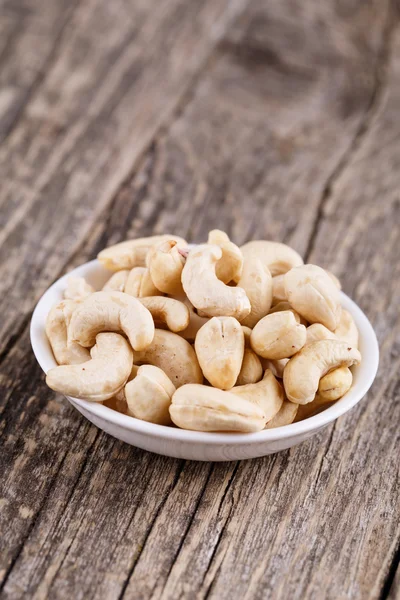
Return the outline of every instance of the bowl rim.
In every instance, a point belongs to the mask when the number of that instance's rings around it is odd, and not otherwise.
[[[200,432],[150,423],[118,412],[101,404],[67,396],[66,397],[76,408],[126,430],[151,437],[179,442],[209,445],[219,444],[228,445],[255,444],[286,439],[318,430],[344,414],[356,405],[365,395],[370,388],[375,378],[379,363],[379,346],[373,327],[364,313],[354,301],[341,291],[341,300],[343,307],[351,313],[358,328],[363,349],[362,353],[363,359],[358,369],[362,369],[363,375],[341,399],[320,413],[297,423],[253,433]],[[85,276],[94,272],[110,273],[95,259],[79,266],[56,280],[44,293],[39,300],[32,314],[30,329],[30,336],[32,348],[37,361],[45,373],[56,364],[49,343],[43,340],[46,316],[50,308],[54,303],[54,297],[65,289],[67,279],[71,276]]]

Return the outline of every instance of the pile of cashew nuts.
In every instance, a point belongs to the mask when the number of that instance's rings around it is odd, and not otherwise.
[[[95,290],[81,277],[70,277],[63,300],[51,309],[46,321],[46,333],[58,366],[48,371],[46,381],[50,388],[66,395],[97,402],[130,416],[157,424],[199,431],[253,432],[285,425],[314,415],[346,394],[352,384],[351,366],[359,364],[358,331],[351,315],[340,306],[340,282],[334,275],[318,266],[304,263],[299,254],[287,245],[269,241],[252,241],[238,248],[223,231],[215,230],[209,233],[207,243],[191,247],[178,236],[162,235],[127,241],[105,249],[97,256],[100,263],[113,273],[100,292]]]

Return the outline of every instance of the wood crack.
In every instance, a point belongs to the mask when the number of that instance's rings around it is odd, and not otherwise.
[[[387,18],[382,34],[382,40],[380,49],[378,53],[373,74],[374,76],[374,83],[372,91],[362,119],[349,146],[345,151],[325,183],[321,196],[316,215],[311,231],[307,247],[304,256],[305,262],[308,262],[315,247],[317,237],[324,214],[325,206],[332,195],[334,186],[341,177],[348,167],[351,161],[361,146],[370,129],[371,125],[381,106],[382,99],[388,83],[388,75],[393,35],[397,25],[397,21],[394,17],[395,10],[391,2],[389,4]]]

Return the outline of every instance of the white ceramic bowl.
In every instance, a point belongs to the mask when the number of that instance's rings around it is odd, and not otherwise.
[[[342,305],[351,313],[360,332],[360,349],[362,356],[362,362],[360,366],[353,368],[353,386],[346,395],[332,406],[317,415],[300,422],[270,430],[246,434],[195,432],[148,423],[119,413],[98,403],[67,397],[74,407],[95,425],[117,438],[137,447],[163,455],[191,460],[214,461],[228,461],[258,457],[284,450],[309,438],[357,404],[363,397],[371,386],[377,371],[379,359],[379,350],[377,340],[371,324],[358,306],[341,292]],[[69,275],[82,276],[98,290],[110,276],[110,272],[103,268],[98,261],[94,260],[83,265],[59,279],[47,290],[38,303],[33,314],[31,324],[31,341],[33,350],[38,361],[44,372],[57,365],[45,333],[45,321],[50,308],[62,299]]]

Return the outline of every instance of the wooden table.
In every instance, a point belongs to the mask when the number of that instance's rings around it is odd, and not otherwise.
[[[99,599],[303,599],[399,599],[399,562],[400,164],[400,9],[386,0],[165,0],[11,0],[1,4],[0,37],[0,254],[1,550],[0,579],[4,598]],[[248,462],[207,464],[164,458],[130,447],[97,430],[47,387],[29,345],[29,322],[34,305],[50,283],[71,268],[95,256],[100,248],[123,239],[167,231],[198,242],[214,227],[225,229],[238,245],[252,238],[275,239],[292,245],[309,261],[328,267],[342,279],[344,289],[368,314],[380,339],[381,359],[379,374],[365,401],[306,443],[285,452]]]

